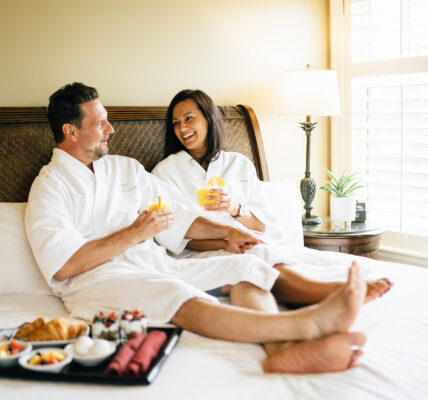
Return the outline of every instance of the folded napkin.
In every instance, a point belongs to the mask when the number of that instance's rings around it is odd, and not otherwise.
[[[140,376],[144,374],[149,368],[152,361],[158,354],[162,346],[165,342],[167,338],[166,332],[154,330],[147,334],[143,342],[135,353],[131,360],[126,368],[126,373],[132,375],[136,376]]]
[[[128,341],[122,347],[114,359],[108,366],[105,371],[105,374],[118,375],[124,375],[127,366],[133,357],[137,350],[143,342],[145,337],[141,333],[133,332],[129,337]]]

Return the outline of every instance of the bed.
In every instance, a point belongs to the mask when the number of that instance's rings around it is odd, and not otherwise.
[[[210,339],[184,331],[177,346],[154,383],[149,386],[121,386],[77,383],[24,381],[2,378],[0,369],[0,397],[6,399],[42,399],[55,397],[84,399],[95,398],[111,399],[119,397],[129,399],[309,399],[424,399],[428,392],[428,268],[389,263],[337,253],[312,250],[303,247],[303,236],[300,221],[301,203],[295,182],[269,182],[268,170],[260,131],[256,116],[249,106],[219,107],[225,124],[227,149],[244,153],[254,162],[259,176],[263,181],[269,204],[281,220],[284,228],[284,247],[297,263],[292,267],[309,276],[324,280],[344,280],[347,268],[353,259],[358,259],[363,277],[369,279],[386,276],[395,283],[393,289],[383,297],[364,306],[351,330],[364,332],[368,338],[359,367],[339,373],[296,375],[286,374],[264,374],[261,365],[264,355],[262,347],[255,344],[233,343]],[[38,270],[24,233],[23,216],[31,183],[41,167],[49,161],[54,143],[43,107],[10,108],[0,108],[0,328],[13,327],[40,316],[51,318],[68,314],[61,300],[52,293]],[[162,158],[166,107],[107,107],[109,119],[116,131],[109,143],[110,153],[126,155],[136,158],[149,170]]]

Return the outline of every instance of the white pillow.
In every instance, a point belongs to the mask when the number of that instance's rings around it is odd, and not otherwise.
[[[41,273],[34,258],[28,241],[26,236],[24,224],[24,215],[27,203],[0,203],[0,295],[16,293],[29,294],[41,294],[54,295]]]
[[[282,244],[304,246],[302,222],[301,220],[302,210],[300,195],[296,183],[290,180],[282,180],[284,181],[272,182],[266,182],[262,181],[262,186],[269,210],[274,214],[279,221],[282,229]]]

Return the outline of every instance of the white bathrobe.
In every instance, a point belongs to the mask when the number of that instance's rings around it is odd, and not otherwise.
[[[295,262],[294,258],[290,257],[284,249],[279,249],[281,237],[281,229],[273,214],[266,208],[266,201],[254,166],[248,158],[241,153],[221,151],[218,158],[210,163],[206,170],[184,150],[169,156],[156,165],[152,173],[166,183],[171,184],[188,200],[193,203],[194,210],[201,210],[205,218],[226,225],[232,226],[248,232],[262,240],[270,246],[256,246],[245,253],[254,254],[272,265],[279,263],[285,263],[290,264]],[[207,211],[201,209],[197,202],[196,192],[202,181],[214,177],[222,177],[226,182],[226,191],[234,201],[238,202],[265,224],[266,229],[263,233],[246,228],[243,224],[231,217],[227,212]],[[214,252],[207,252],[201,253],[187,250],[180,256],[185,257],[199,257],[231,254],[222,250]]]
[[[152,173],[163,181],[171,184],[187,199],[192,202],[194,206],[198,207],[196,195],[197,189],[202,180],[220,177],[226,181],[226,191],[234,201],[239,203],[265,224],[267,230],[263,233],[252,231],[266,239],[280,240],[281,230],[276,219],[266,207],[266,203],[255,168],[249,159],[241,153],[221,151],[218,158],[210,163],[207,171],[184,150],[169,156],[156,165]],[[204,217],[226,224],[245,229],[243,225],[234,219],[226,212],[215,212],[202,210]]]
[[[175,218],[171,228],[158,234],[156,239],[171,251],[178,253],[183,249],[186,243],[184,236],[189,227],[200,214],[196,210],[190,211],[185,202],[179,202],[179,197],[169,187],[147,172],[135,159],[119,156],[105,156],[93,163],[94,172],[69,154],[59,149],[54,149],[52,160],[47,166],[43,167],[31,188],[26,214],[26,231],[36,260],[45,278],[57,294],[61,296],[72,315],[88,319],[100,311],[140,308],[151,320],[162,323],[170,320],[183,303],[191,298],[198,297],[213,301],[218,301],[204,292],[226,284],[235,284],[243,280],[248,281],[266,290],[270,290],[279,274],[271,266],[252,255],[237,255],[233,257],[199,260],[193,259],[177,260],[167,255],[164,247],[158,245],[152,239],[144,241],[98,267],[62,282],[56,281],[53,276],[79,248],[89,241],[106,236],[131,224],[136,218],[139,211],[144,209],[160,195],[170,199]]]

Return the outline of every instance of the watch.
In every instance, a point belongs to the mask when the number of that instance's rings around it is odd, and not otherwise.
[[[238,211],[236,215],[230,215],[234,218],[238,218],[242,217],[241,211],[242,207],[240,203],[238,205]]]

